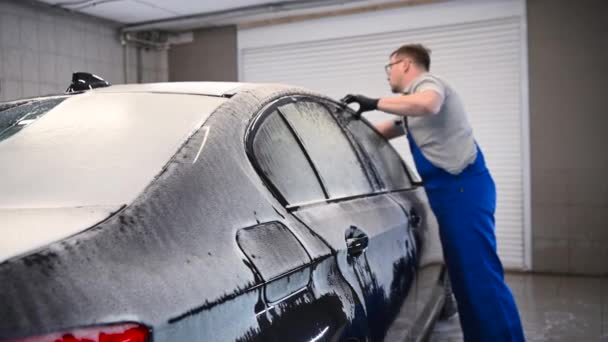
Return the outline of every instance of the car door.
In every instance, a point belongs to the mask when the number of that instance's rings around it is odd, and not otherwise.
[[[259,293],[260,298],[255,310],[255,316],[262,331],[256,340],[291,341],[366,341],[368,333],[363,306],[348,283],[343,278],[330,248],[315,233],[291,216],[287,215],[283,223],[277,222],[262,223],[256,226],[240,229],[237,238],[238,245],[247,258],[247,262],[262,281],[264,286]],[[271,194],[285,206],[316,202],[325,199],[324,192],[312,167],[299,142],[280,113],[272,108],[256,116],[246,139],[249,157]]]
[[[359,295],[365,305],[371,341],[380,341],[384,339],[406,300],[413,283],[416,266],[417,246],[409,221],[408,212],[385,191],[378,186],[378,177],[370,165],[365,165],[365,161],[324,103],[314,98],[294,97],[277,107],[297,137],[308,157],[320,182],[326,199],[288,207],[292,214],[317,233],[335,250],[340,270]]]
[[[418,340],[424,333],[423,329],[427,327],[441,300],[444,282],[444,265],[439,238],[438,225],[430,206],[421,182],[407,166],[387,140],[378,133],[369,122],[364,119],[355,118],[350,110],[334,106],[332,108],[338,120],[354,143],[362,153],[367,165],[371,166],[378,177],[377,181],[380,188],[385,191],[409,214],[411,231],[415,239],[417,248],[413,251],[418,261],[415,278],[416,285],[406,303],[402,308],[395,323],[389,330],[386,340]]]

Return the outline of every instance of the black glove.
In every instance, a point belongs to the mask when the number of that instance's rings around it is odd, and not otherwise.
[[[356,113],[358,117],[361,113],[377,109],[378,104],[379,100],[378,98],[370,98],[362,95],[358,95],[348,94],[340,100],[347,104],[353,103],[357,103],[360,107]]]

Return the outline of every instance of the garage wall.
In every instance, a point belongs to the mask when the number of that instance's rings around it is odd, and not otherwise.
[[[169,53],[169,79],[172,81],[237,81],[237,49],[236,26],[222,27],[198,30],[194,32],[194,40],[192,43],[177,45],[173,46]]]
[[[123,60],[124,56],[123,49],[118,39],[117,24],[52,8],[29,1],[1,0],[0,5],[0,100],[7,100],[24,97],[63,92],[70,83],[72,71],[86,71],[95,73],[112,83],[124,83]],[[142,81],[149,82],[167,80],[167,52],[145,51],[142,54]],[[129,48],[128,82],[136,82],[136,56],[135,49]]]
[[[531,139],[533,256],[534,269],[540,271],[594,274],[608,274],[608,133],[607,79],[608,71],[608,2],[601,0],[572,1],[568,0],[527,0],[528,21]]]

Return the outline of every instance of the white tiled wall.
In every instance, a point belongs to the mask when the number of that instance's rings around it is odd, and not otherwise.
[[[73,71],[85,71],[94,73],[114,84],[125,83],[123,61],[124,55],[123,48],[118,39],[117,25],[93,18],[33,4],[25,1],[0,0],[0,101],[32,96],[63,92],[69,85]],[[142,82],[168,81],[167,51],[142,51],[143,68]],[[129,48],[128,83],[136,83],[137,58],[135,48]]]

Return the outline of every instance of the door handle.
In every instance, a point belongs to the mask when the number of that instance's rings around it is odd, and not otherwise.
[[[410,226],[414,228],[418,228],[422,220],[420,216],[418,215],[416,210],[413,208],[412,208],[409,213],[409,220]]]
[[[366,233],[362,230],[354,226],[350,226],[345,232],[345,240],[347,248],[348,255],[355,257],[361,255],[366,248],[367,248],[369,243],[369,239]]]

